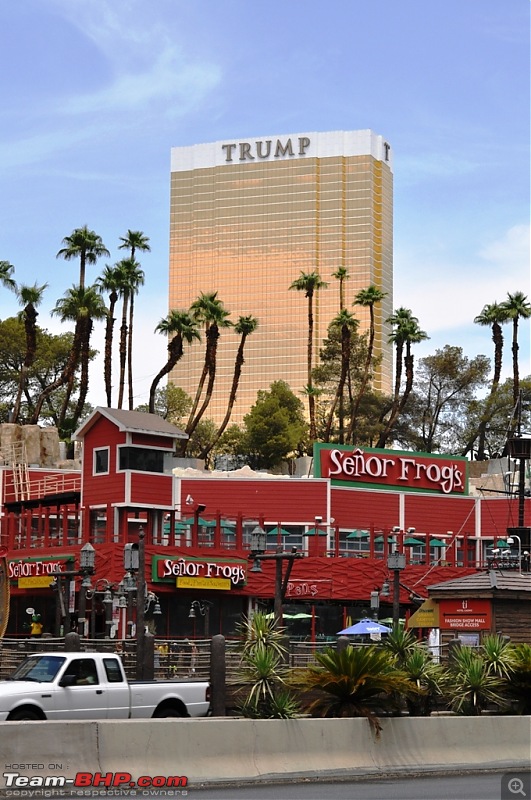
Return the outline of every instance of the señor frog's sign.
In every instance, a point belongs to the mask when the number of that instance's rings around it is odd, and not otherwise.
[[[315,477],[330,478],[334,485],[370,486],[374,488],[395,489],[419,492],[430,492],[448,494],[468,494],[468,461],[462,457],[368,448],[342,445],[316,444],[314,448],[314,463]]]

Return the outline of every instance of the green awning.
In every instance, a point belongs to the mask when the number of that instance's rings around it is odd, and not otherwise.
[[[209,526],[213,523],[201,517],[198,517],[197,524],[202,527]],[[193,516],[182,520],[181,521],[182,525],[191,526],[195,524],[195,519]]]
[[[282,528],[275,527],[267,532],[267,536],[278,536],[280,532],[281,537],[282,536],[289,536],[290,534],[291,533],[287,530]]]
[[[385,541],[383,536],[379,536],[374,538],[374,543],[382,543]],[[393,544],[397,542],[395,537],[388,537],[387,540],[388,542]]]
[[[428,542],[430,547],[435,547],[440,548],[449,546],[447,544],[447,543],[441,540],[437,539],[432,539]]]
[[[404,545],[409,546],[421,546],[425,544],[424,541],[422,541],[413,537],[409,537],[404,540]]]
[[[369,531],[367,530],[361,530],[355,529],[345,537],[348,539],[361,539],[368,538],[369,536]]]
[[[306,536],[311,536],[316,535],[321,536],[325,536],[327,535],[326,531],[321,528],[312,528],[307,530],[304,534]]]

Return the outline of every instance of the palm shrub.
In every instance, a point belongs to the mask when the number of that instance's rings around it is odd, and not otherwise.
[[[420,645],[416,645],[406,656],[402,668],[408,678],[417,688],[417,693],[406,697],[407,706],[410,716],[429,716],[436,706],[437,700],[441,700],[445,695],[450,685],[451,680],[448,671],[438,663],[434,661],[429,651]]]
[[[317,665],[293,673],[290,680],[290,685],[307,692],[319,695],[307,703],[307,711],[314,716],[331,717],[366,717],[377,736],[381,729],[377,715],[395,708],[397,698],[416,694],[417,690],[408,679],[404,672],[397,667],[394,658],[383,648],[372,645],[365,647],[347,647],[339,651],[332,648],[314,654]]]
[[[511,647],[513,661],[512,662],[512,669],[505,686],[505,691],[509,700],[513,702],[513,707],[518,713],[527,715],[531,714],[531,645],[524,643],[520,643]]]
[[[275,621],[260,611],[246,618],[238,626],[238,632],[241,638],[240,649],[240,663],[235,676],[240,688],[240,700],[237,709],[243,716],[253,718],[293,718],[299,714],[300,708],[295,698],[287,688],[286,679],[289,671],[286,661],[287,649],[284,643],[285,629],[277,625]]]
[[[403,627],[397,626],[386,637],[382,647],[396,658],[397,665],[402,666],[410,655],[417,649],[418,645],[417,639],[411,630],[404,629]]]
[[[503,693],[505,681],[489,669],[489,665],[484,658],[481,652],[477,653],[468,647],[461,647],[455,652],[451,668],[451,675],[453,684],[450,701],[451,707],[456,713],[470,715],[479,715],[490,706],[494,705],[502,708],[507,704]]]

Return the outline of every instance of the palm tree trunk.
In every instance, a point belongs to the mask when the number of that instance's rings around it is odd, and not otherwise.
[[[43,404],[54,391],[64,385],[75,372],[79,362],[82,340],[82,327],[79,321],[76,323],[72,348],[67,362],[60,376],[54,381],[45,387],[37,399],[32,417],[29,424],[37,424]]]
[[[166,363],[155,377],[151,384],[149,398],[149,413],[155,413],[155,398],[158,385],[164,376],[170,373],[173,368],[179,361],[183,354],[183,341],[181,336],[177,335],[168,343],[168,359]]]
[[[125,386],[125,376],[127,349],[127,316],[129,297],[128,293],[124,293],[122,311],[122,319],[120,331],[120,344],[119,348],[120,366],[119,391],[117,407],[121,410],[123,403],[124,392]]]
[[[341,371],[336,392],[329,413],[326,425],[324,436],[325,441],[329,441],[333,422],[334,413],[339,401],[340,404],[340,411],[342,411],[344,386],[345,386],[350,363],[350,346],[351,336],[347,326],[343,325],[341,331]],[[340,413],[340,429],[342,426],[342,417]]]
[[[129,316],[128,347],[127,357],[128,377],[129,401],[129,410],[133,410],[133,403],[134,399],[133,394],[133,370],[132,363],[133,341],[133,327],[134,305],[134,292],[132,292],[130,297]]]
[[[218,442],[226,428],[229,422],[235,402],[240,378],[244,361],[244,350],[247,334],[242,334],[236,357],[232,383],[226,412],[225,416],[212,441],[204,448],[200,454],[200,458],[207,458],[208,455]]]
[[[307,375],[308,397],[310,428],[309,433],[312,444],[317,437],[316,431],[315,410],[315,398],[313,394],[312,376],[313,354],[313,330],[314,326],[313,313],[313,293],[309,292],[308,295],[308,333],[307,356]]]
[[[189,437],[193,434],[198,424],[205,412],[210,402],[212,396],[216,373],[217,342],[219,338],[219,330],[217,324],[212,324],[209,329],[207,335],[207,360],[206,364],[208,372],[208,381],[204,400],[200,408],[186,430]]]
[[[114,312],[118,296],[116,292],[112,292],[110,296],[109,314],[107,319],[105,337],[104,364],[104,377],[107,407],[112,407],[112,354],[113,330],[115,321]]]

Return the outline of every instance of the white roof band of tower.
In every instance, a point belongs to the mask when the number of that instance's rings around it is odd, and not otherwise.
[[[386,163],[392,171],[392,151],[388,142],[381,136],[368,129],[352,131],[315,132],[275,135],[242,139],[223,140],[211,143],[171,148],[171,172],[177,172],[196,169],[256,163],[263,161],[282,161],[298,159],[337,157],[341,156],[346,157],[368,155]]]

